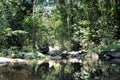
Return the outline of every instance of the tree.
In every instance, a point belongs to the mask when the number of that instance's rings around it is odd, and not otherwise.
[[[12,0],[1,0],[1,4],[2,8],[1,7],[1,12],[2,16],[1,14],[3,21],[4,19],[4,26],[3,24],[1,25],[4,29],[3,28],[3,33],[5,33],[6,30],[10,28],[14,34],[14,30],[15,31],[23,30],[21,31],[26,32],[27,29],[26,28],[23,24],[24,19],[25,17],[30,15],[32,10],[32,2],[31,2],[27,0],[17,0],[19,1],[14,0],[10,1]],[[6,43],[9,47],[9,45],[13,46],[12,45],[16,46],[17,44],[18,43],[21,44],[22,44],[21,41],[20,40],[23,39],[23,41],[25,41],[25,39],[19,35],[17,36],[11,37],[14,35],[10,36],[9,35],[9,40],[4,40],[7,38],[5,38],[7,34],[3,34],[1,37],[3,37],[3,40],[1,40],[2,42],[0,43],[4,43],[5,42],[3,41],[8,41],[8,45],[7,42]],[[15,43],[14,45],[11,41],[11,40]],[[21,38],[21,39],[20,39],[16,37],[21,37]],[[10,32],[8,34],[11,34],[11,30]],[[20,45],[22,46],[24,45]]]

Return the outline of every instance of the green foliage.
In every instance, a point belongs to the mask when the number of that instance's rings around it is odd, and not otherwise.
[[[1,0],[0,3],[0,42],[1,48],[9,48],[13,46],[21,47],[27,45],[31,46],[31,45],[35,47],[36,46],[42,49],[44,47],[43,45],[44,43],[48,43],[49,45],[53,45],[60,48],[69,50],[74,47],[76,50],[80,50],[82,48],[86,49],[89,52],[99,52],[102,45],[103,46],[108,46],[112,43],[118,39],[119,39],[119,30],[120,18],[119,19],[120,8],[119,10],[120,1],[118,0],[113,1],[113,0],[106,1],[102,0],[97,1],[95,0],[84,0],[86,1],[78,0],[68,0],[62,1],[64,0],[57,0],[59,1],[52,0],[49,2],[49,6],[45,6],[48,4],[44,0],[40,1],[40,0],[37,1],[39,2],[33,5],[33,0]]]
[[[4,31],[3,41],[4,39],[3,43],[3,47],[4,45],[8,48],[9,48],[13,46],[18,46],[16,47],[22,48],[22,46],[26,43],[24,43],[26,39],[27,35],[26,37],[27,33],[28,32],[20,30],[12,31],[11,28],[6,28]]]
[[[120,48],[120,42],[119,41],[115,41],[115,42],[110,43],[112,44],[106,45],[97,45],[93,43],[89,45],[89,47],[87,51],[88,53],[92,53],[92,52],[100,54],[103,54],[103,52],[108,51],[112,51],[119,50]]]
[[[12,55],[17,53],[18,51],[18,47],[14,46],[11,47],[7,49],[6,48],[2,48],[1,53],[0,57],[1,55],[1,57],[12,56]]]
[[[24,59],[28,59],[23,57],[25,56],[21,53],[23,52],[18,52],[16,53],[11,53],[11,56],[9,57],[13,58],[17,58]]]
[[[0,10],[1,16],[0,21],[1,21],[0,25],[1,29],[0,38],[1,38],[0,40],[0,44],[5,47],[8,48],[12,46],[21,46],[19,47],[23,46],[25,39],[26,37],[27,39],[26,33],[26,29],[25,31],[26,27],[23,24],[24,17],[30,14],[32,9],[31,10],[32,6],[32,2],[31,2],[27,0],[22,1],[20,0],[19,1],[13,0],[12,1],[8,0],[4,1],[5,0],[1,0],[0,3],[1,7]]]
[[[37,53],[37,49],[32,48],[34,47],[23,46],[22,51],[24,52],[28,52]]]
[[[114,51],[120,49],[120,42],[114,42],[109,45],[104,46],[100,47],[100,52],[109,51],[113,50]]]
[[[63,27],[64,26],[62,30],[65,30],[61,33],[63,33],[65,37],[65,33],[64,32],[71,34],[69,35],[67,35],[67,39],[69,37],[69,41],[70,39],[72,45],[73,43],[72,42],[78,42],[80,43],[77,45],[81,45],[84,48],[88,49],[89,45],[93,44],[94,43],[96,45],[109,45],[114,39],[114,37],[116,33],[118,26],[119,25],[116,25],[114,16],[113,14],[117,13],[114,11],[115,7],[116,3],[115,5],[114,1],[104,2],[103,0],[97,1],[93,0],[85,1],[76,1],[78,0],[72,1],[72,0],[68,3],[70,4],[65,3],[63,7],[63,4],[62,3],[59,9],[61,13],[61,19],[63,23]],[[110,5],[111,4],[113,5]]]

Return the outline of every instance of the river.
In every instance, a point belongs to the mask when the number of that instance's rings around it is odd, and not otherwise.
[[[63,62],[59,62],[61,63],[56,62],[54,66],[50,67],[47,63],[45,63],[36,67],[37,66],[27,67],[29,66],[25,67],[16,66],[12,67],[4,66],[5,67],[0,67],[0,80],[120,80],[120,70],[119,65],[108,64],[110,63],[103,61],[100,60],[96,61],[84,61],[84,63],[80,63],[74,62],[75,63]]]

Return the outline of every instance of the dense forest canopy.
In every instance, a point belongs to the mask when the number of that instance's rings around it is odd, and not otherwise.
[[[115,41],[119,41],[120,37],[120,33],[119,35],[120,29],[120,0],[0,0],[0,42],[1,48],[9,48],[13,46],[17,46],[17,47],[21,48],[24,46],[32,46],[39,49],[43,44],[53,45],[58,48],[66,49],[71,50],[79,50],[83,48],[87,50],[91,48],[91,47],[95,47],[109,45]]]

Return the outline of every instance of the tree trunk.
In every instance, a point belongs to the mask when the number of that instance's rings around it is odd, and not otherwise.
[[[36,22],[35,15],[35,11],[34,11],[37,4],[37,0],[34,0],[33,5],[33,25],[32,38],[32,44],[34,45],[32,45],[35,49],[36,37]]]

